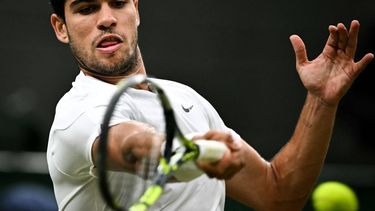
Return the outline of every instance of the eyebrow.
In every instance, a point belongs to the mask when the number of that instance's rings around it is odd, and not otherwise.
[[[95,0],[75,0],[70,4],[70,8],[72,8],[81,3],[91,3],[97,1]]]

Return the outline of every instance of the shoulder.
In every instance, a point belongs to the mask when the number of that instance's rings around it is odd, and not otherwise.
[[[193,90],[191,87],[187,85],[180,82],[164,79],[156,78],[155,78],[150,78],[151,81],[156,83],[161,86],[165,87],[174,88],[184,89]]]
[[[158,79],[152,78],[151,80],[161,87],[166,93],[171,94],[175,94],[184,95],[196,98],[203,98],[198,92],[191,87],[185,84],[179,82],[163,79]]]
[[[106,107],[111,97],[115,91],[116,87],[112,85],[108,85],[91,78],[83,76],[80,74],[73,83],[71,89],[61,98],[57,104],[55,112],[54,126],[61,128],[67,127],[83,114],[88,112],[92,110],[103,109]],[[90,112],[93,113],[99,113],[97,112]]]

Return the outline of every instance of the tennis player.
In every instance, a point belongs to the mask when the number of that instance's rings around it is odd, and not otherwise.
[[[213,164],[207,163],[198,163],[199,167],[206,173],[187,182],[169,183],[160,199],[151,209],[156,210],[223,210],[225,195],[257,210],[298,210],[302,209],[319,174],[326,155],[339,102],[359,74],[373,58],[373,54],[366,54],[359,62],[354,62],[359,28],[359,22],[354,19],[348,29],[341,23],[329,26],[329,37],[321,54],[313,60],[308,60],[304,43],[296,34],[289,37],[295,52],[297,72],[307,91],[306,100],[292,137],[282,150],[269,162],[265,160],[235,132],[226,126],[214,108],[202,97],[186,85],[166,80],[157,80],[161,87],[166,90],[175,110],[179,125],[185,133],[199,133],[203,134],[200,138],[217,140],[226,143],[229,149],[221,161]],[[50,133],[47,155],[50,174],[52,179],[59,210],[108,210],[107,205],[102,200],[98,189],[95,162],[97,158],[97,149],[100,126],[108,101],[116,89],[115,85],[119,80],[137,74],[147,74],[142,58],[140,49],[137,44],[137,29],[140,24],[138,0],[50,0],[54,10],[50,20],[58,40],[69,45],[80,69],[71,89],[62,98],[57,105],[55,117]],[[109,141],[109,164],[111,169],[131,172],[138,167],[139,161],[153,145],[160,146],[163,140],[163,117],[155,94],[151,93],[147,84],[142,84],[136,89],[131,89],[118,107],[112,120]]]

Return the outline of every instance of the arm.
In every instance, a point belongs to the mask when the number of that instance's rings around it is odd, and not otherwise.
[[[112,126],[109,131],[108,138],[108,156],[107,160],[108,162],[108,166],[109,170],[134,172],[140,164],[142,158],[151,154],[150,152],[152,149],[156,149],[160,150],[161,143],[164,139],[162,135],[156,132],[154,128],[144,123],[133,121],[131,121],[126,123],[122,123]],[[99,138],[97,138],[94,143],[92,147],[92,154],[94,163],[96,163],[97,154],[99,142]]]
[[[245,151],[245,165],[244,169],[227,182],[227,189],[228,195],[258,210],[299,210],[303,207],[313,185],[320,172],[328,147],[333,125],[336,109],[335,107],[327,108],[318,101],[308,94],[306,101],[295,130],[294,134],[287,145],[275,156],[271,162],[266,162],[248,145],[246,145]]]
[[[108,141],[107,145],[108,153],[107,163],[109,170],[118,171],[136,172],[136,171],[141,164],[143,158],[152,155],[156,155],[160,156],[160,152],[161,146],[165,138],[162,134],[156,132],[154,128],[142,122],[130,121],[131,122],[117,124],[111,127],[108,134]],[[224,154],[224,162],[216,163],[208,163],[204,161],[200,161],[198,165],[203,171],[211,177],[222,179],[231,178],[237,171],[243,167],[242,159],[240,159],[240,145],[234,143],[230,134],[216,131],[209,131],[203,136],[196,136],[195,139],[217,140],[222,141],[227,144],[229,150]],[[94,142],[92,149],[93,162],[96,163],[99,144],[99,136]],[[152,150],[159,150],[156,152]]]
[[[238,174],[226,182],[228,195],[258,210],[298,210],[302,209],[319,174],[327,152],[331,136],[337,109],[340,100],[347,91],[357,76],[373,58],[373,54],[367,54],[358,62],[353,61],[356,49],[359,26],[358,21],[352,21],[349,33],[343,24],[329,27],[330,36],[322,53],[314,60],[308,61],[305,47],[301,39],[295,35],[290,37],[296,56],[296,66],[300,77],[307,91],[307,97],[293,135],[287,145],[269,162],[264,161],[248,144],[244,150],[245,166]]]

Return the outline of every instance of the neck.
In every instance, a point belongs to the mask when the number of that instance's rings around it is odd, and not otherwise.
[[[116,85],[118,82],[124,79],[128,78],[137,74],[145,74],[146,76],[146,72],[142,57],[140,53],[140,51],[138,47],[137,46],[138,56],[137,61],[135,66],[131,71],[130,69],[129,74],[114,76],[103,75],[101,74],[86,70],[86,69],[81,66],[80,65],[80,69],[85,75],[93,77],[105,82],[108,83]],[[149,88],[147,84],[140,84],[135,88],[149,90]]]
[[[114,85],[118,83],[121,80],[125,78],[126,77],[121,75],[119,76],[110,76],[100,75],[100,74],[88,71],[82,68],[79,69],[85,74],[85,75],[93,77],[98,79],[107,83],[114,84]]]

